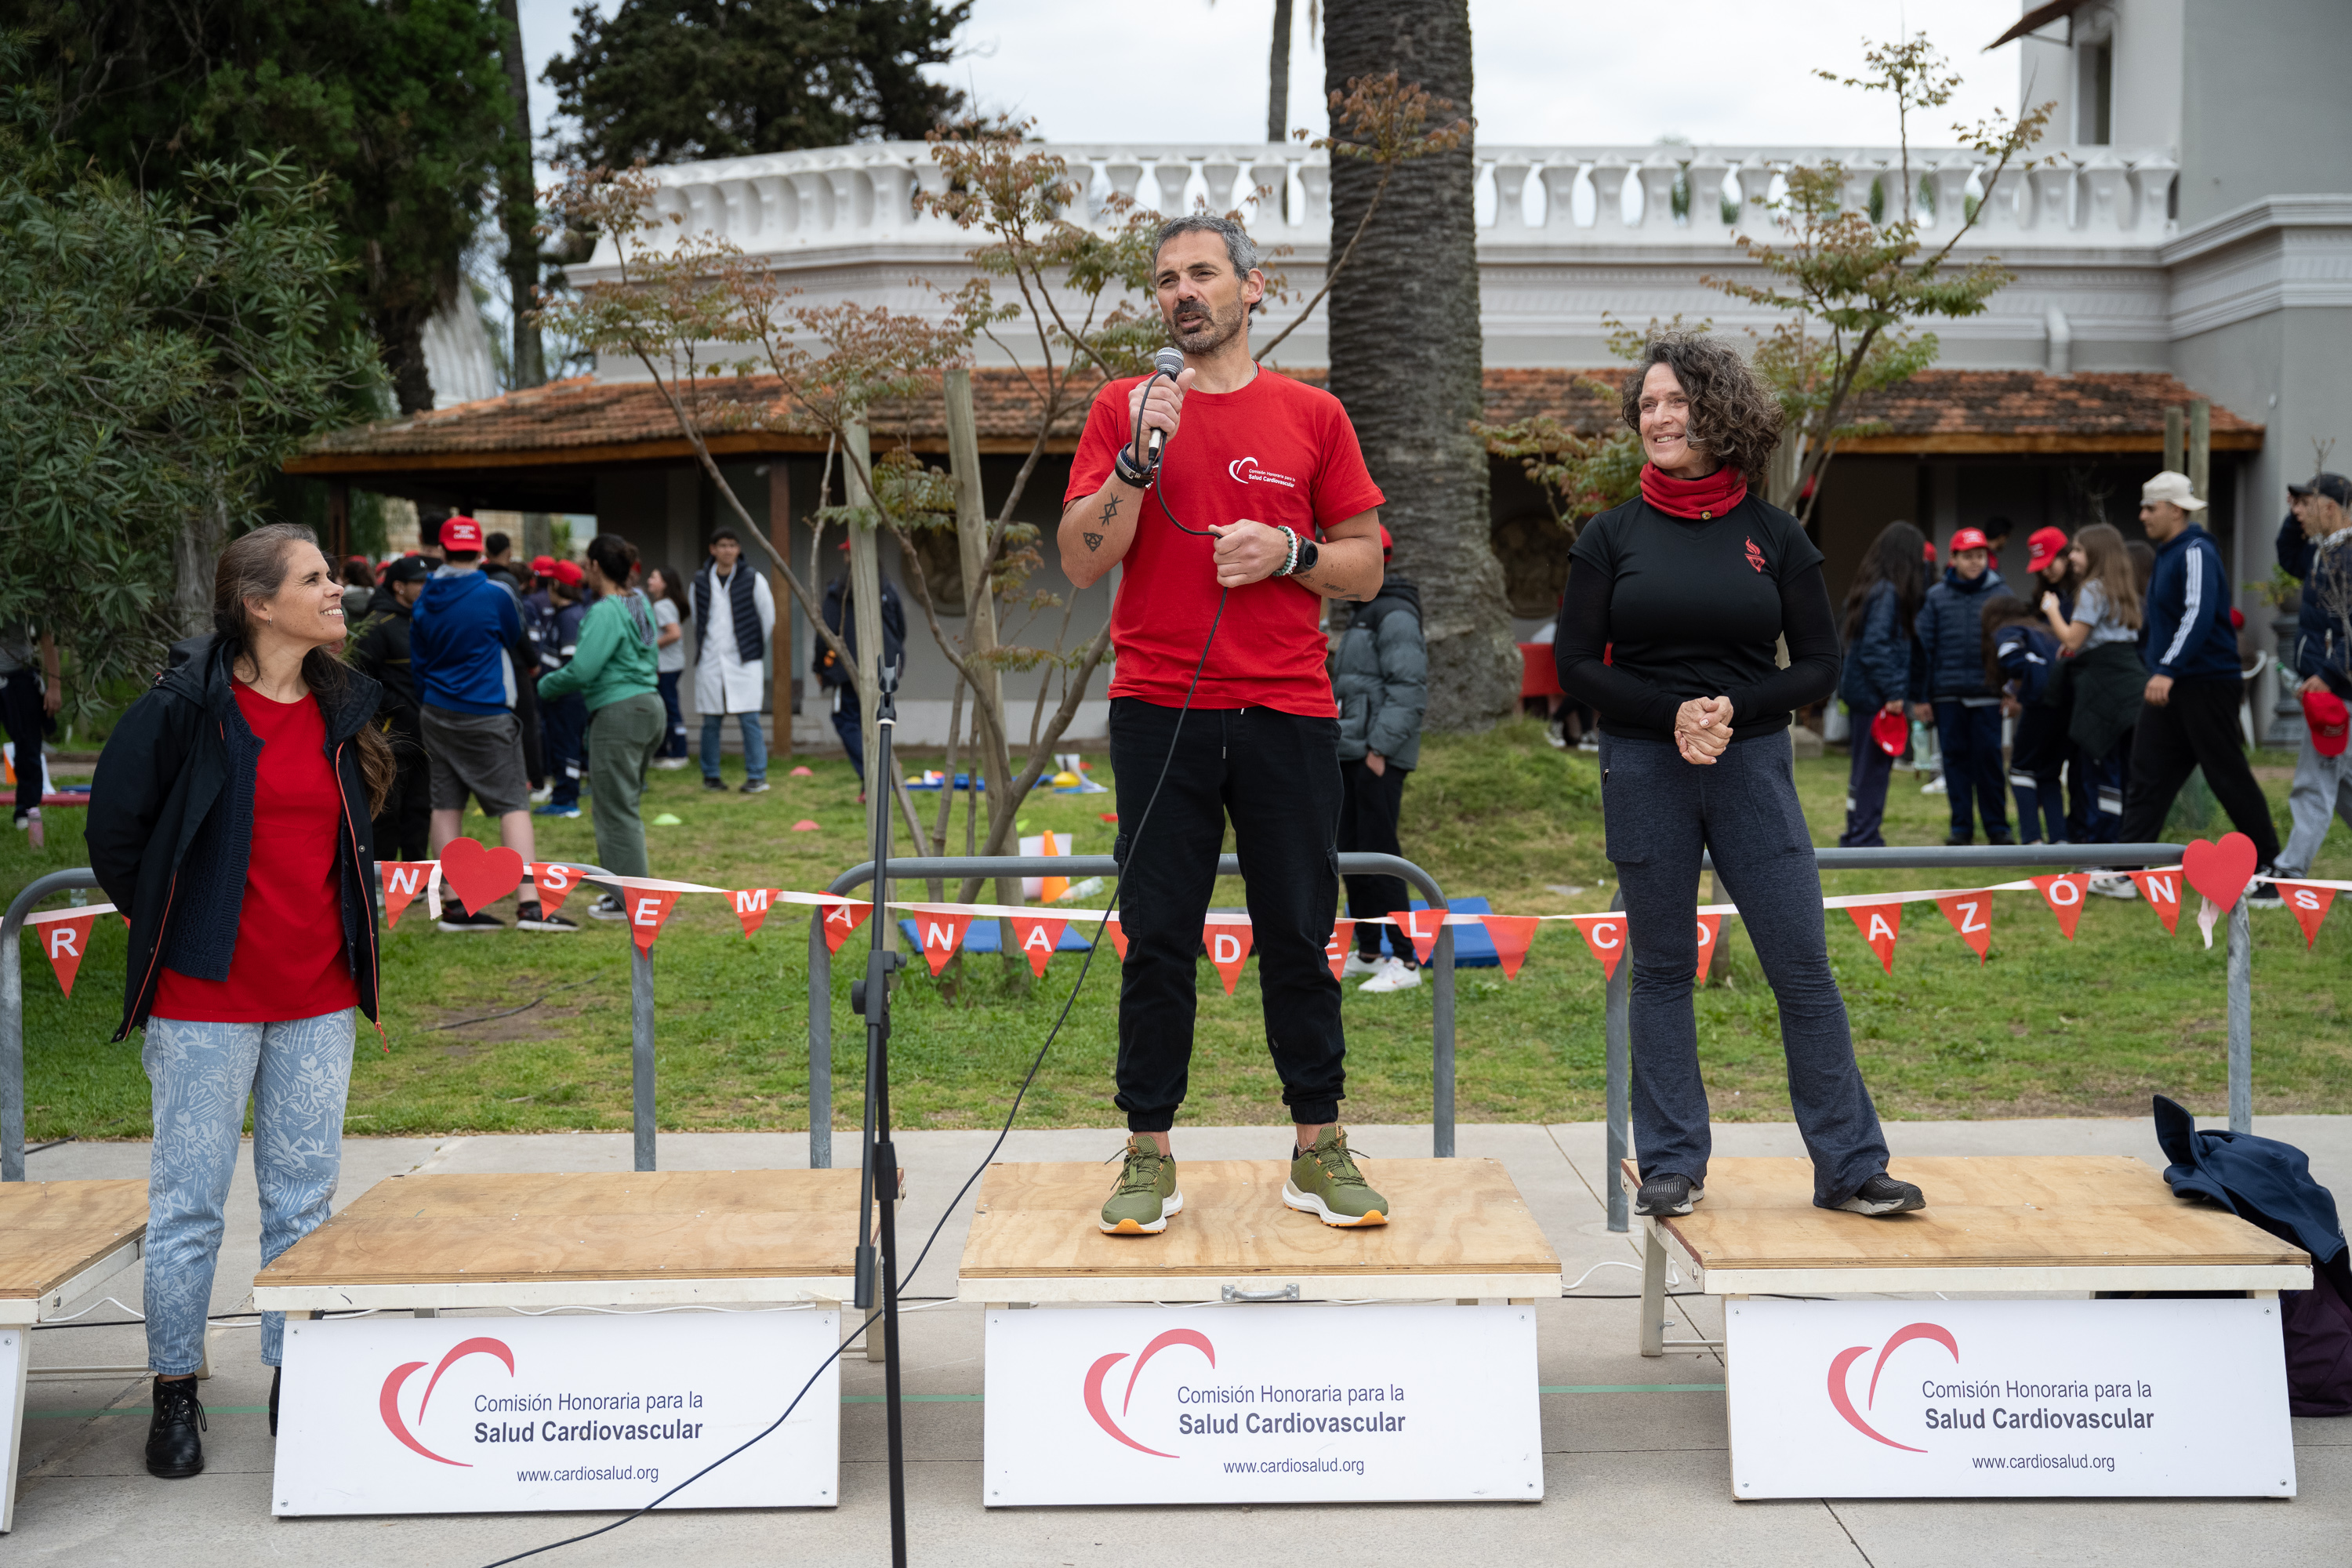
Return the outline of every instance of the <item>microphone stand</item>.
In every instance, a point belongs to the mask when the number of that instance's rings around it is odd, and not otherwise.
[[[890,977],[902,964],[902,955],[886,948],[888,864],[891,835],[890,797],[894,779],[892,748],[898,666],[877,660],[877,755],[868,762],[869,792],[878,789],[873,839],[874,912],[866,975],[852,984],[852,1009],[866,1018],[866,1152],[861,1177],[860,1238],[856,1256],[855,1309],[870,1313],[878,1275],[882,1296],[887,1465],[893,1568],[908,1564],[899,1332],[899,1287],[895,1227],[898,1169],[891,1136],[887,1063]],[[868,1240],[867,1217],[879,1201],[879,1259]]]

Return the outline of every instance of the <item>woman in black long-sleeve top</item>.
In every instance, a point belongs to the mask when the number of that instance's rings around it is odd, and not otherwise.
[[[1640,436],[1645,458],[1640,498],[1591,520],[1580,532],[1555,641],[1562,687],[1600,712],[1607,852],[1621,879],[1632,950],[1633,1121],[1642,1178],[1636,1213],[1685,1215],[1701,1194],[1711,1142],[1691,994],[1696,966],[1696,887],[1708,851],[1749,932],[1779,1004],[1794,1113],[1814,1163],[1816,1205],[1878,1216],[1923,1207],[1919,1189],[1885,1174],[1889,1153],[1853,1056],[1846,1011],[1828,963],[1818,869],[1789,765],[1791,710],[1829,697],[1839,680],[1839,643],[1818,552],[1796,519],[1749,493],[1780,438],[1780,410],[1733,349],[1715,340],[1676,331],[1653,341],[1628,384],[1621,416]],[[1785,637],[1790,665],[1778,666],[1775,643]]]

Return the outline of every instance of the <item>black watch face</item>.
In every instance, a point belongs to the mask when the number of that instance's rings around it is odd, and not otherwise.
[[[1318,545],[1312,541],[1302,542],[1299,559],[1297,570],[1303,571],[1313,568],[1318,563],[1319,552]]]

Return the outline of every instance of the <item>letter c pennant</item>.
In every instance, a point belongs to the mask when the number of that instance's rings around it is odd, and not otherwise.
[[[1602,966],[1605,979],[1612,978],[1625,951],[1627,918],[1622,911],[1598,915],[1580,915],[1572,918],[1593,954]]]

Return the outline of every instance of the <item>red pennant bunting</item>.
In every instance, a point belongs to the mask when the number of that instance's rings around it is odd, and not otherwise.
[[[1540,923],[1537,917],[1516,917],[1487,914],[1479,917],[1495,946],[1507,979],[1516,978]]]
[[[933,975],[938,975],[958,949],[974,916],[970,912],[950,912],[934,910],[917,910],[914,914],[920,949]]]
[[[551,914],[559,911],[572,891],[581,885],[580,874],[574,867],[562,863],[536,862],[530,868],[534,885],[540,896],[544,912]]]
[[[469,913],[476,913],[518,889],[527,869],[521,856],[509,847],[487,847],[470,837],[461,837],[451,840],[441,851],[441,875]]]
[[[1213,923],[1204,924],[1202,941],[1210,959],[1219,973],[1228,996],[1234,994],[1242,964],[1250,952],[1253,939],[1253,928],[1245,923]]]
[[[1886,973],[1891,975],[1894,952],[1901,923],[1902,907],[1900,903],[1891,903],[1847,906],[1847,911],[1873,952],[1880,960]]]
[[[2168,934],[2176,932],[2180,911],[2181,873],[2176,869],[2158,871],[2134,871],[2129,874],[2145,899],[2156,910]]]
[[[1019,948],[1037,977],[1045,974],[1048,962],[1057,948],[1068,921],[1066,918],[1014,915],[1009,919]]]
[[[1123,963],[1129,950],[1129,942],[1120,916],[1114,911],[1107,918],[1106,927],[1118,956]]]
[[[1612,912],[1608,914],[1575,916],[1574,921],[1593,954],[1602,966],[1605,978],[1612,978],[1624,952],[1628,928],[1623,912]]]
[[[379,861],[378,866],[383,891],[386,924],[395,928],[398,919],[409,903],[425,891],[433,869],[433,862]]]
[[[1723,916],[1719,914],[1701,914],[1696,917],[1697,955],[1696,982],[1704,984],[1717,945]]]
[[[1937,905],[1956,931],[1978,955],[1981,965],[1988,959],[1991,895],[1982,891],[1971,891],[1937,900]]]
[[[825,906],[822,922],[822,929],[830,952],[837,953],[843,942],[861,926],[872,912],[872,905],[867,902],[850,902]]]
[[[640,950],[648,953],[660,930],[673,911],[679,895],[677,891],[660,891],[624,886],[620,895],[634,942]]]
[[[771,901],[774,889],[761,888],[734,890],[731,894],[734,911],[745,935],[748,939],[762,927],[771,910]]]
[[[91,931],[98,910],[84,912],[60,912],[51,917],[32,916],[26,921],[51,963],[65,995],[69,997],[78,969],[87,952]]]
[[[1411,940],[1418,964],[1426,965],[1430,963],[1434,945],[1444,918],[1444,911],[1426,909],[1400,911],[1402,920],[1402,933]]]
[[[2337,892],[2336,889],[2290,881],[2279,881],[2274,884],[2289,910],[2294,913],[2306,938],[2307,952],[2315,945],[2316,937]]]
[[[2056,918],[2064,937],[2070,941],[2074,939],[2090,878],[2084,873],[2065,873],[2032,878],[2032,884],[2042,892]]]
[[[1356,923],[1352,919],[1340,918],[1335,923],[1334,931],[1325,949],[1325,954],[1335,980],[1341,977],[1346,959],[1352,949],[1353,933]]]

